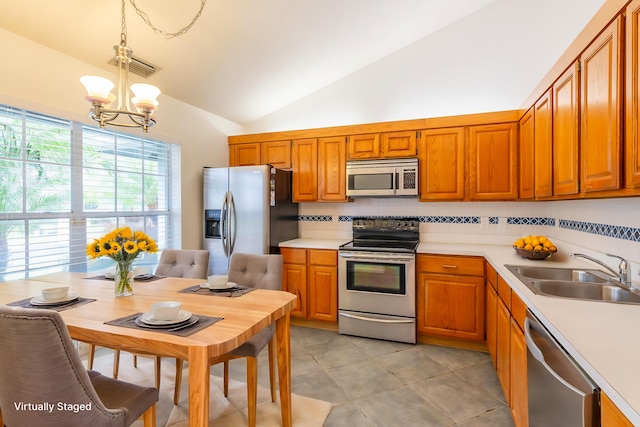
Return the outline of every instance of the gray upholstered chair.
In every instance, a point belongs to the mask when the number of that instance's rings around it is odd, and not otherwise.
[[[154,273],[159,276],[179,277],[188,278],[199,278],[206,279],[208,275],[209,253],[207,250],[186,250],[164,249],[161,254],[158,265]]]
[[[208,250],[166,249],[162,252],[154,274],[159,276],[207,279],[208,275],[209,258],[210,254]],[[138,353],[134,355],[134,366],[137,366],[137,355],[154,357],[155,384],[157,389],[160,390],[161,368],[161,356]],[[119,370],[119,365],[120,351],[115,349],[114,358],[113,377],[117,379]],[[89,350],[88,367],[92,369],[95,353],[95,346],[91,345]]]
[[[2,409],[0,425],[15,426],[93,426],[129,426],[142,415],[145,427],[155,426],[155,405],[158,400],[158,392],[156,388],[143,387],[106,377],[95,371],[87,371],[83,365],[59,313],[52,310],[17,308],[0,306],[0,405]],[[16,406],[21,403],[30,404],[46,402],[54,406],[52,411],[27,410]],[[88,410],[62,410],[57,403],[85,405]]]
[[[228,396],[228,362],[233,359],[240,358],[246,358],[247,368],[248,410],[248,421],[249,427],[254,427],[256,423],[257,377],[257,358],[262,349],[268,345],[270,384],[272,402],[276,400],[275,373],[275,345],[273,341],[274,331],[274,324],[270,324],[239,347],[227,354],[210,359],[210,365],[224,363],[224,395]],[[231,257],[228,273],[229,281],[248,287],[265,289],[280,290],[282,286],[283,259],[281,255],[257,255],[238,253],[234,253]],[[182,360],[176,360],[177,370],[176,375],[176,393],[174,397],[177,403],[180,388]]]

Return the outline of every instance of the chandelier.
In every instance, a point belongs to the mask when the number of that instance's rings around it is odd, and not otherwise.
[[[117,96],[110,92],[115,87],[111,81],[105,78],[96,76],[83,76],[80,80],[87,92],[86,100],[93,104],[88,116],[99,123],[102,129],[106,124],[117,126],[142,128],[144,132],[148,132],[148,128],[156,124],[155,119],[152,115],[158,106],[157,98],[161,92],[157,87],[147,84],[131,84],[130,89],[134,94],[133,98],[130,97],[129,86],[129,64],[131,60],[133,51],[128,47],[126,38],[127,34],[125,12],[125,0],[121,0],[122,15],[120,44],[113,47],[116,52],[115,61],[118,68]],[[175,33],[167,33],[158,29],[149,21],[148,16],[137,7],[134,0],[130,0],[137,12],[154,31],[170,38],[183,34],[190,29],[202,13],[206,0],[201,0],[201,7],[197,14],[190,24]],[[112,106],[117,99],[116,109],[107,108]]]

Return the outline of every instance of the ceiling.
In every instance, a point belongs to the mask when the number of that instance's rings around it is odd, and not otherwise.
[[[186,34],[170,40],[156,34],[135,12],[130,0],[126,0],[128,44],[136,56],[162,69],[146,81],[160,87],[164,94],[242,125],[251,123],[307,96],[484,9],[522,3],[530,7],[539,0],[241,0],[208,0],[201,17]],[[120,43],[121,7],[119,0],[23,0],[3,2],[0,26],[34,41],[104,69],[106,78],[115,70],[109,63],[113,56],[112,46]],[[147,14],[154,25],[167,32],[176,31],[189,23],[200,7],[198,0],[135,0],[136,5]],[[544,29],[568,45],[586,22],[583,18],[577,22],[564,20],[568,24]],[[547,71],[559,57],[556,49],[540,46],[533,56]],[[561,0],[580,8],[584,0]],[[605,0],[590,0],[590,7],[601,5]],[[554,7],[555,1],[543,1],[543,8]],[[538,81],[524,82],[530,92]],[[513,20],[530,19],[526,16],[513,16]],[[551,10],[541,10],[539,16],[545,16]]]

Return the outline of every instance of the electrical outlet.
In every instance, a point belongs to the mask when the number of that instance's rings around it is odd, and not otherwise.
[[[483,229],[488,229],[489,227],[489,218],[487,217],[481,217],[480,220],[480,228]]]

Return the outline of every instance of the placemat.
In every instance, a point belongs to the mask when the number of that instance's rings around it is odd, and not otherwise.
[[[219,321],[225,319],[222,317],[212,317],[193,313],[198,317],[198,321],[194,324],[190,326],[176,330],[155,328],[147,328],[139,326],[135,323],[136,319],[144,313],[139,312],[131,315],[105,322],[105,324],[126,327],[141,330],[165,333],[185,337],[189,336],[205,328],[210,326]],[[176,328],[180,327],[179,324]]]
[[[215,290],[207,288],[204,288],[199,285],[195,285],[178,291],[178,293],[194,293],[200,295],[218,296],[227,297],[238,297],[248,293],[255,290],[256,288],[247,287],[239,285],[234,286],[233,288],[221,290]]]
[[[153,275],[155,276],[151,276],[148,278],[142,278],[142,279],[134,277],[134,282],[150,282],[162,279],[166,277],[167,276],[159,276]],[[101,275],[89,277],[86,277],[86,279],[95,280],[105,280],[114,281],[114,278],[108,278],[103,274]]]
[[[57,311],[61,311],[83,305],[97,300],[97,299],[80,297],[76,299],[68,302],[64,304],[56,305],[34,305],[29,302],[33,299],[32,298],[28,298],[7,304],[9,306],[16,306],[26,308],[48,309]]]

